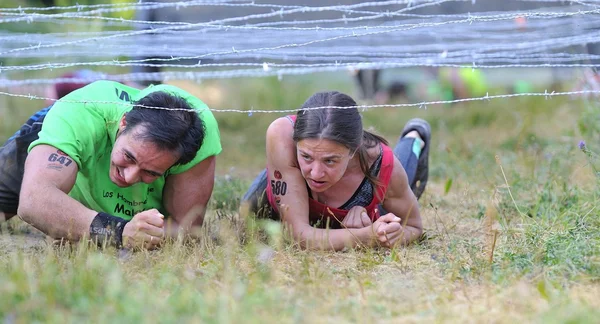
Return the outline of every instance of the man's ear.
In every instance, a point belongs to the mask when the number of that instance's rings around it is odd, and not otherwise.
[[[119,132],[122,132],[125,128],[127,123],[126,120],[126,114],[124,114],[119,123]]]

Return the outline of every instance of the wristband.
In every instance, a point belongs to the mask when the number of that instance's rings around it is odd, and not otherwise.
[[[122,236],[124,228],[128,221],[101,211],[94,218],[90,226],[90,238],[94,241],[96,241],[99,246],[104,246],[104,244],[112,245],[118,248],[122,247]]]

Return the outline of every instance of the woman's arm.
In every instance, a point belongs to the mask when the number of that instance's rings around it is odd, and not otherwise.
[[[408,244],[422,235],[423,231],[422,222],[420,214],[418,202],[409,185],[407,176],[403,167],[397,158],[394,158],[394,163],[391,180],[383,204],[383,208],[390,213],[401,218],[402,232],[387,244],[391,246],[399,242],[404,245]]]
[[[354,247],[360,245],[376,245],[376,239],[372,226],[361,228],[335,229],[321,229],[312,227],[309,222],[309,208],[308,193],[305,181],[297,165],[295,144],[292,138],[293,126],[286,118],[279,118],[269,126],[266,137],[267,163],[270,181],[269,185],[276,189],[272,191],[278,204],[279,212],[283,223],[289,227],[294,238],[303,248],[325,250],[341,250],[347,247]]]

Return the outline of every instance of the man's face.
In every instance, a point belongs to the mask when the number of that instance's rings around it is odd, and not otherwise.
[[[179,157],[171,152],[166,150],[161,150],[153,143],[149,141],[136,139],[136,135],[146,131],[145,127],[139,125],[124,134],[121,132],[125,127],[123,118],[121,125],[116,141],[111,154],[111,162],[109,174],[111,181],[120,187],[127,187],[139,182],[150,183],[164,174],[171,166],[175,164]]]

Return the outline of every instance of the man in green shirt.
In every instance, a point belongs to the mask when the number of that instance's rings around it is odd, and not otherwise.
[[[214,182],[215,157],[222,151],[217,122],[209,109],[203,102],[181,89],[167,85],[152,86],[141,91],[113,81],[97,81],[71,93],[35,115],[0,149],[0,215],[7,219],[17,214],[24,220],[53,238],[64,238],[74,241],[87,237],[117,246],[155,248],[167,234],[189,231],[192,227],[201,225]],[[172,220],[167,229],[165,216]]]

